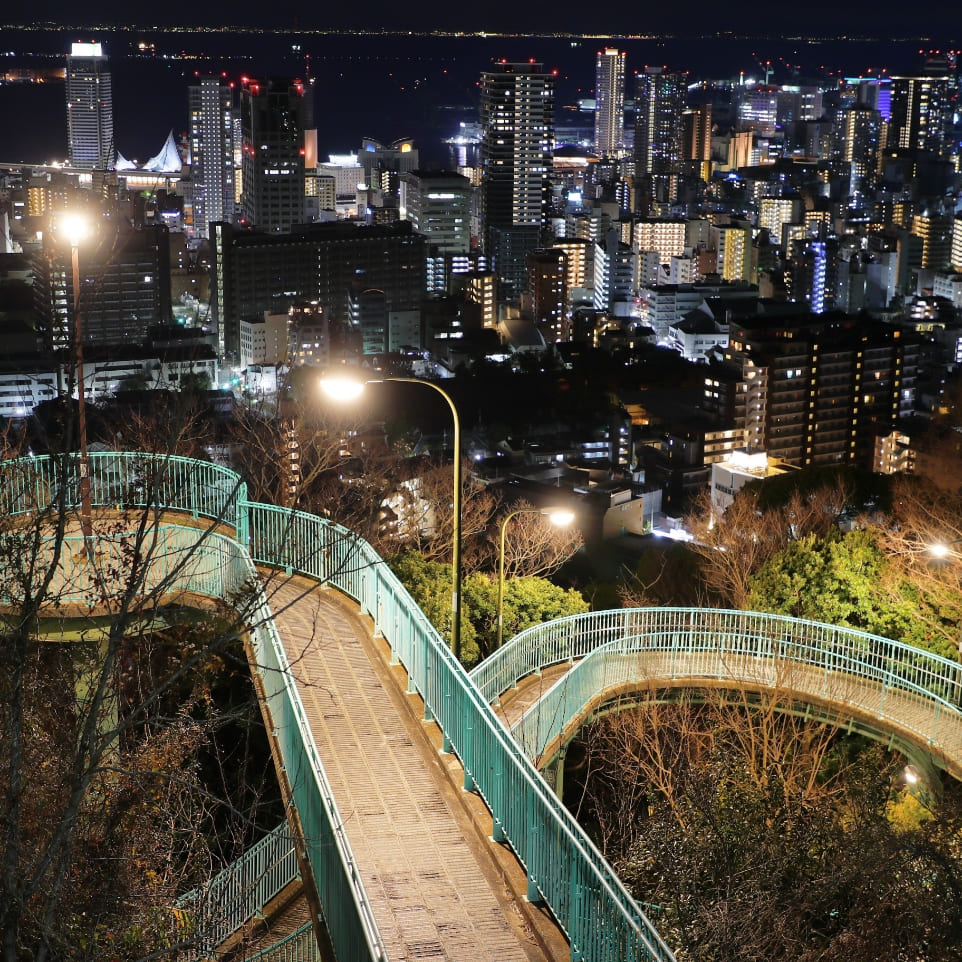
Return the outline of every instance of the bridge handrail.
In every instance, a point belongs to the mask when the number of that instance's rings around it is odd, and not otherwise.
[[[186,591],[241,604],[263,691],[274,727],[274,738],[282,759],[304,835],[305,851],[339,962],[374,962],[387,958],[346,832],[317,750],[286,654],[272,617],[263,586],[248,551],[234,539],[211,530],[168,524],[157,529],[152,547],[150,575],[143,588],[167,594]],[[61,564],[65,566],[64,589],[57,597],[62,602],[88,603],[89,589],[77,572],[83,570],[83,536],[67,536]],[[97,539],[98,564],[109,570],[122,571],[130,556],[128,541],[138,536],[118,534]]]
[[[175,455],[125,451],[97,451],[89,454],[91,504],[96,507],[127,508],[163,507],[218,521],[235,528],[242,544],[245,538],[242,504],[247,500],[247,485],[235,471],[221,465]],[[77,453],[54,456],[23,457],[0,462],[0,516],[17,515],[47,510],[58,503],[71,508],[79,505],[80,460]]]
[[[904,643],[858,630],[771,613],[725,609],[660,607],[613,610],[572,615],[526,629],[472,671],[471,676],[485,698],[492,702],[526,676],[557,663],[574,662],[609,642],[630,639],[636,647],[662,651],[679,649],[683,640],[690,650],[701,647],[736,655],[788,659],[798,663],[840,671],[883,684],[887,687],[921,695],[946,707],[955,708],[962,702],[962,664]]]
[[[194,928],[202,932],[202,943],[192,947],[191,956],[195,958],[219,945],[251,919],[300,874],[296,851],[288,824],[285,820],[202,886],[183,895],[175,902],[175,906],[190,912]]]
[[[747,675],[729,651],[705,648],[691,648],[672,643],[651,645],[651,635],[610,641],[587,654],[540,696],[511,727],[512,733],[527,755],[537,764],[544,761],[547,750],[607,692],[644,684],[658,678],[713,679],[723,676],[767,686],[784,682],[793,693],[804,692],[830,702],[838,695],[841,681],[846,705],[855,709],[861,708],[877,719],[904,726],[905,720],[899,709],[904,707],[904,701],[885,698],[888,691],[897,690],[931,710],[931,724],[927,730],[915,730],[919,741],[950,754],[939,740],[939,734],[946,722],[954,725],[956,738],[962,733],[962,717],[958,708],[932,695],[929,690],[916,685],[887,688],[882,680],[888,673],[880,669],[880,676],[868,680],[883,682],[877,690],[878,700],[859,701],[859,692],[848,685],[851,674],[830,670],[820,671],[815,686],[793,674],[793,666],[811,667],[811,662],[794,659],[792,653],[750,651],[752,670]],[[667,664],[658,664],[653,675],[645,655],[667,655]]]
[[[158,579],[163,573],[167,586],[228,599],[258,583],[252,557],[332,584],[357,601],[392,645],[392,650],[463,764],[467,784],[477,789],[492,812],[495,834],[511,844],[528,875],[530,897],[544,899],[572,943],[572,955],[590,962],[624,962],[629,959],[674,960],[674,956],[642,910],[578,824],[542,780],[413,599],[370,546],[360,538],[313,515],[243,501],[240,479],[233,475],[238,543],[221,535],[170,525],[165,549],[158,554]],[[342,960],[382,958],[384,952],[299,699],[262,588],[258,587],[250,620],[252,640],[288,776],[291,781],[318,892]],[[181,495],[172,507],[194,504],[199,515],[227,521],[223,504],[215,513]],[[21,488],[24,512],[42,502],[30,488]],[[60,492],[65,489],[63,468],[47,473]],[[325,850],[338,852],[338,865],[324,864]],[[92,465],[115,453],[91,454]],[[209,465],[195,462],[204,477]],[[60,493],[61,504],[75,504]],[[150,455],[135,455],[148,463]]]
[[[622,962],[629,959],[673,960],[673,955],[647,917],[576,821],[547,786],[476,689],[460,663],[400,582],[366,541],[315,516],[260,504],[249,504],[251,551],[257,561],[281,566],[333,585],[357,601],[392,648],[393,655],[405,667],[411,684],[423,698],[427,714],[438,722],[447,744],[459,755],[466,774],[466,787],[477,789],[492,813],[496,835],[508,840],[528,874],[530,894],[546,901],[571,942],[573,955],[600,962]]]

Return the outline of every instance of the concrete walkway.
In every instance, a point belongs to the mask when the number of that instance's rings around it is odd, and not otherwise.
[[[420,962],[445,959],[484,962],[533,962],[562,956],[544,951],[521,906],[497,861],[499,847],[481,838],[468,811],[478,798],[458,791],[445,771],[451,756],[439,756],[409,703],[418,700],[402,692],[371,635],[371,623],[359,617],[357,606],[339,594],[298,578],[276,578],[266,591],[295,676],[321,759],[331,784],[391,962]]]

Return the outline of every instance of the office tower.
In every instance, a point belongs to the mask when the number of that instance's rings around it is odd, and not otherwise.
[[[892,76],[891,81],[891,107],[890,128],[887,147],[943,154],[947,151],[947,127],[951,112],[950,97],[950,82],[948,77],[926,76]]]
[[[207,239],[210,222],[233,222],[235,205],[234,146],[234,113],[233,86],[215,77],[205,77],[188,87],[189,121],[189,139],[192,203],[192,217],[188,233],[196,240]]]
[[[597,54],[596,67],[595,150],[600,156],[616,158],[624,155],[624,103],[625,53],[614,48],[607,48]]]
[[[524,288],[526,252],[539,246],[541,232],[547,221],[550,193],[549,175],[554,145],[554,113],[555,79],[552,73],[545,72],[542,63],[517,63],[499,62],[481,76],[480,105],[481,138],[480,151],[482,171],[481,190],[482,238],[484,246],[501,281],[503,296],[516,301]]]
[[[332,222],[304,226],[288,234],[268,234],[240,230],[225,224],[216,224],[211,228],[212,280],[211,315],[220,335],[220,354],[236,365],[239,352],[239,319],[261,317],[264,312],[281,313],[300,303],[316,303],[325,313],[333,329],[350,321],[352,292],[358,284],[361,290],[383,290],[388,312],[418,310],[424,297],[426,241],[406,221],[388,225],[368,225],[357,222]]]
[[[311,90],[298,80],[268,79],[245,81],[241,89],[242,163],[242,215],[247,224],[274,232],[285,232],[307,221],[307,204],[305,187],[306,153],[305,132],[312,124]]]
[[[646,67],[644,71],[636,75],[634,155],[636,175],[676,173],[681,156],[682,117],[686,104],[688,78],[686,73],[666,72],[662,67]]]
[[[113,168],[116,151],[114,141],[112,93],[112,82],[107,60],[100,43],[73,43],[67,61],[65,82],[68,131],[68,157],[70,166],[84,169],[107,170]]]
[[[425,236],[429,246],[426,288],[430,291],[445,291],[448,283],[447,267],[451,262],[448,255],[467,254],[471,245],[471,225],[474,191],[468,179],[452,171],[429,171],[415,170],[400,174],[400,218],[411,222],[416,231]]]

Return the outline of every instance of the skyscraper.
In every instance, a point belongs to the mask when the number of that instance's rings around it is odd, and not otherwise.
[[[480,98],[481,143],[481,189],[483,240],[486,252],[492,257],[506,298],[517,299],[525,286],[525,253],[539,246],[541,231],[547,220],[550,191],[549,177],[554,145],[554,116],[555,79],[553,74],[545,72],[542,63],[518,63],[498,62],[482,74]]]
[[[682,115],[686,105],[687,89],[687,73],[667,72],[662,67],[647,67],[636,76],[636,95],[635,99],[636,119],[634,152],[637,175],[676,173],[681,153]]]
[[[299,80],[268,79],[263,81],[247,79],[241,90],[242,154],[242,213],[248,223],[275,232],[285,232],[307,221],[307,202],[305,188],[306,153],[305,132],[312,123],[311,89]]]
[[[600,156],[619,157],[624,154],[624,91],[625,53],[614,48],[606,48],[597,54],[596,69],[595,149]]]
[[[194,239],[207,239],[210,222],[232,222],[234,218],[234,106],[232,86],[215,77],[204,77],[188,88],[189,112],[189,142],[192,192],[192,220],[190,232]]]
[[[950,114],[950,84],[948,76],[892,76],[891,81],[891,114],[888,147],[929,151],[938,155],[947,151],[947,124]]]
[[[68,133],[68,155],[70,166],[78,168],[104,170],[113,168],[116,153],[113,126],[112,83],[107,59],[100,43],[73,43],[67,61],[65,81]]]

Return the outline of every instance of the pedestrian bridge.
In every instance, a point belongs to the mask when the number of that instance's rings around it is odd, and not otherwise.
[[[518,635],[470,674],[487,701],[494,703],[527,682],[528,694],[505,713],[512,733],[531,761],[543,769],[594,712],[615,700],[651,697],[672,688],[718,688],[779,694],[787,710],[802,711],[885,742],[925,768],[939,767],[962,780],[962,665],[889,639],[854,630],[778,615],[746,611],[660,607],[586,613],[532,627]]]
[[[675,958],[650,921],[535,768],[601,697],[641,684],[797,683],[800,696],[842,705],[904,735],[954,773],[962,769],[957,702],[959,665],[872,636],[753,613],[662,609],[603,613],[550,623],[520,635],[470,676],[370,546],[350,532],[315,516],[247,501],[244,483],[231,471],[205,462],[132,453],[104,453],[90,456],[90,487],[96,511],[96,551],[83,552],[81,539],[70,533],[45,545],[62,604],[97,606],[132,582],[157,596],[192,595],[227,600],[244,618],[252,666],[287,795],[297,860],[285,856],[285,834],[265,842],[252,862],[277,888],[298,866],[321,920],[305,937],[322,939],[340,960],[560,958],[513,918],[516,909],[482,844],[475,844],[434,770],[458,764],[462,786],[485,802],[494,854],[509,849],[523,873],[526,900],[545,907],[566,939],[565,958],[603,962]],[[4,463],[3,515],[25,515],[77,504],[77,463],[71,459],[27,459]],[[543,707],[523,720],[515,741],[491,703],[521,680],[554,664],[570,665],[563,710]],[[406,694],[421,701],[423,716],[438,726],[442,754],[418,751],[419,736],[404,719]],[[243,900],[222,929],[238,928],[272,895],[267,891]],[[828,687],[824,678],[853,680],[851,687]],[[231,884],[220,882],[207,893],[227,893]],[[377,662],[380,647],[396,668]],[[134,528],[138,513],[151,523]],[[403,672],[404,691],[391,679]],[[293,948],[284,958],[306,958]]]

